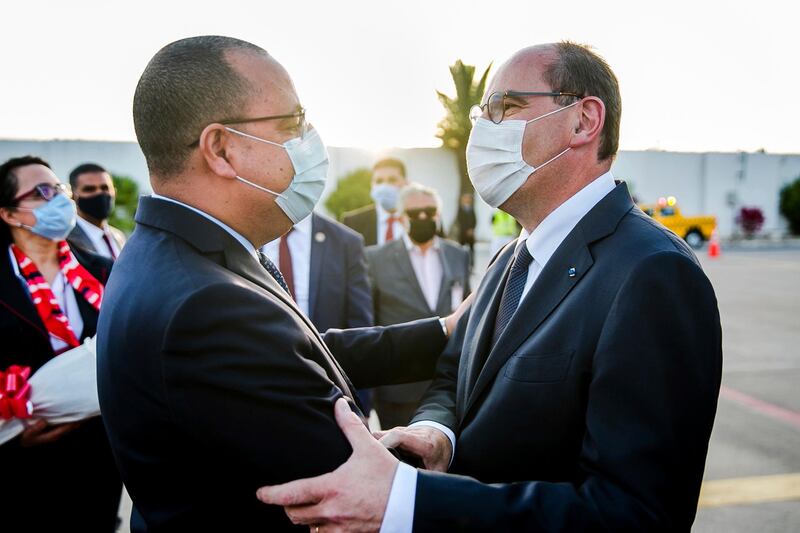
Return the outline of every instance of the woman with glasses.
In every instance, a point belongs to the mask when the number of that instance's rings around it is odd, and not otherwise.
[[[8,160],[0,166],[0,374],[0,417],[26,418],[25,403],[17,401],[24,382],[49,360],[81,344],[86,338],[94,336],[105,283],[111,267],[109,260],[82,250],[70,248],[65,239],[75,225],[76,211],[68,186],[61,183],[45,161],[36,157],[27,156]],[[3,530],[52,531],[115,531],[121,490],[121,485],[100,416],[79,422],[53,425],[41,420],[32,424],[18,437],[0,446],[0,500],[2,504],[0,515]]]

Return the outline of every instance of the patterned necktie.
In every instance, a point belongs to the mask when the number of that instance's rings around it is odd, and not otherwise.
[[[492,341],[493,348],[510,321],[518,306],[524,289],[527,277],[529,266],[533,258],[528,250],[526,243],[524,241],[519,247],[514,259],[509,276],[502,294],[499,308],[497,313]]]
[[[295,298],[295,292],[293,276],[293,268],[291,252],[288,243],[288,236],[295,230],[292,227],[287,233],[280,237],[279,246],[279,270],[283,275],[290,294]]]
[[[258,252],[259,261],[264,268],[287,293],[291,295],[288,287],[281,273],[275,266],[272,262],[266,255],[259,251]]]

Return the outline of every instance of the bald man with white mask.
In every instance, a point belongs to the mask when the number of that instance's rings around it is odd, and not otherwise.
[[[523,227],[522,235],[495,256],[437,367],[437,376],[410,425],[373,438],[337,403],[336,418],[355,451],[346,464],[325,476],[260,489],[260,500],[284,506],[293,523],[313,525],[312,531],[512,531],[567,532],[602,531],[689,532],[694,519],[721,379],[721,329],[714,290],[688,245],[635,207],[624,182],[615,181],[610,171],[618,146],[621,104],[617,79],[605,61],[585,46],[564,42],[521,49],[498,69],[476,113],[467,152],[468,175],[484,201],[513,215]],[[399,448],[418,456],[425,470],[398,463],[384,447]]]

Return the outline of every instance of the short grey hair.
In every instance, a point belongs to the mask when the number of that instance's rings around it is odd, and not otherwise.
[[[403,188],[400,193],[400,210],[404,213],[406,200],[411,194],[422,194],[431,197],[435,202],[438,214],[441,214],[442,208],[442,202],[438,192],[434,189],[416,182],[412,182]]]

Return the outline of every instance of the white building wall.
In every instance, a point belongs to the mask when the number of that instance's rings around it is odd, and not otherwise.
[[[734,220],[739,208],[743,206],[762,208],[766,219],[763,231],[776,235],[783,233],[786,226],[778,211],[778,195],[780,188],[800,175],[800,154],[734,153],[685,153],[650,151],[622,151],[613,166],[614,175],[628,182],[634,195],[640,202],[651,203],[664,196],[676,196],[683,211],[686,215],[709,214],[717,216],[721,237],[731,236],[736,228]],[[354,148],[330,147],[330,177],[324,193],[324,198],[335,189],[337,179],[358,168],[369,167],[378,159],[384,157],[397,157],[406,163],[410,179],[438,189],[443,201],[443,219],[447,228],[453,222],[457,210],[459,190],[458,166],[453,153],[443,149],[430,148],[394,149],[378,152]],[[0,140],[0,162],[15,156],[29,154],[38,155],[51,163],[56,173],[65,181],[70,170],[82,162],[94,161],[108,168],[112,173],[130,176],[138,182],[144,194],[151,190],[144,158],[136,143],[66,140],[40,141]],[[490,239],[491,208],[478,200],[476,204],[479,238]]]

